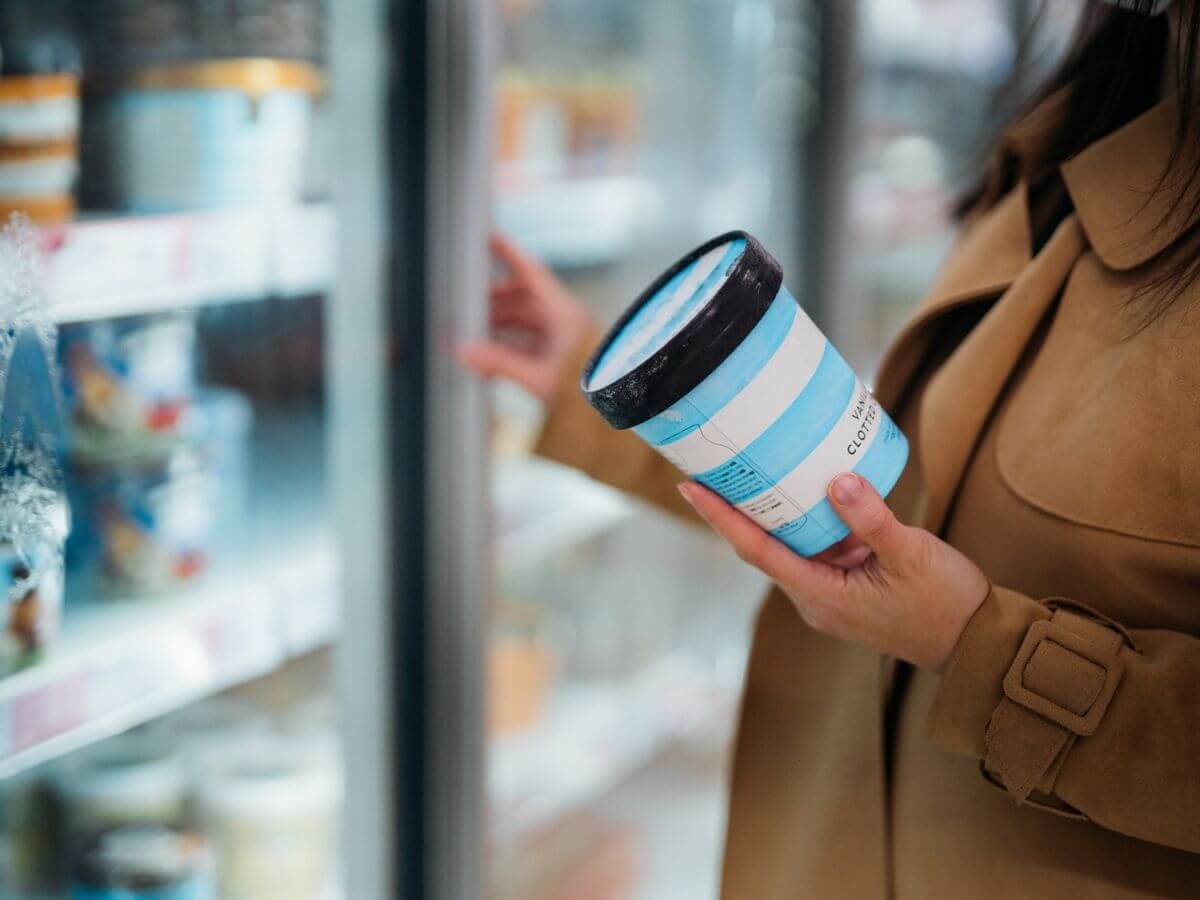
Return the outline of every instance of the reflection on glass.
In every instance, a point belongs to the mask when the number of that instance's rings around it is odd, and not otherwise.
[[[861,58],[849,193],[850,234],[845,268],[851,273],[850,296],[837,301],[850,308],[840,313],[849,341],[845,351],[863,371],[874,371],[888,342],[896,335],[931,282],[954,237],[954,202],[979,177],[985,150],[1013,97],[1001,89],[1019,75],[1018,87],[1032,79],[1032,73],[1051,64],[1071,26],[1078,5],[1066,3],[1021,4],[991,0],[868,0],[860,5]],[[1022,58],[1024,69],[1014,72],[1021,43],[1030,39],[1035,7],[1038,27]]]

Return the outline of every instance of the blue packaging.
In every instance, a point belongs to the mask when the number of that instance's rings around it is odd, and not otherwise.
[[[589,401],[615,428],[629,428],[690,477],[715,491],[800,555],[814,556],[850,534],[826,498],[827,484],[839,473],[854,471],[886,497],[898,480],[908,459],[907,439],[783,284],[782,267],[748,233],[732,232],[709,241],[676,263],[644,292],[608,334],[585,369],[581,385]]]
[[[208,60],[146,69],[135,74],[131,87],[121,91],[109,102],[105,132],[110,144],[113,201],[132,212],[155,213],[194,209],[295,203],[299,201],[313,117],[314,95],[320,88],[320,77],[312,65],[296,60],[248,58]]]
[[[90,430],[114,433],[170,434],[179,428],[195,392],[195,324],[193,315],[174,313],[62,325],[59,331],[58,356],[63,378],[63,390],[72,426],[77,433]]]
[[[172,440],[109,440],[78,445],[67,469],[68,496],[73,514],[73,526],[66,545],[67,568],[72,580],[72,594],[86,595],[95,587],[111,593],[157,592],[188,583],[206,571],[222,535],[233,535],[244,519],[251,417],[249,402],[235,391],[211,389],[200,392]]]

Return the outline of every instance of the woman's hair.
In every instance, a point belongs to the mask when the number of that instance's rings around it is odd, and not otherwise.
[[[1050,139],[1046,165],[1057,166],[1154,105],[1163,95],[1175,92],[1179,98],[1177,132],[1168,167],[1155,190],[1172,192],[1167,217],[1182,213],[1189,226],[1144,288],[1132,298],[1143,324],[1148,324],[1176,300],[1200,277],[1200,84],[1200,1],[1178,0],[1180,23],[1175,50],[1176,65],[1163,84],[1163,68],[1171,37],[1166,15],[1146,16],[1154,0],[1137,0],[1137,9],[1131,10],[1094,2],[1084,5],[1072,42],[1058,67],[1043,83],[1016,119],[1062,88],[1072,88],[1062,122]],[[956,210],[960,217],[980,208],[986,179],[962,198]]]

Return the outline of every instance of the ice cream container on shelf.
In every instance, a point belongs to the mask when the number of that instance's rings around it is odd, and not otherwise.
[[[106,102],[106,132],[111,198],[116,205],[137,212],[162,212],[186,209],[292,203],[300,199],[316,94],[322,82],[318,70],[307,62],[273,59],[224,59],[143,69],[132,76],[131,83]]]
[[[0,142],[0,217],[6,220],[14,213],[26,214],[33,222],[45,225],[58,224],[68,220],[75,214],[75,202],[72,191],[79,168],[76,148],[73,142],[33,146],[9,145]]]
[[[70,219],[76,210],[73,189],[79,169],[78,135],[80,114],[78,77],[71,73],[50,73],[0,76],[0,217],[6,220],[12,213],[23,213],[39,224],[56,224]]]
[[[212,841],[216,854],[220,892],[222,900],[316,900],[329,888],[342,787],[336,761],[321,753],[299,752],[290,740],[270,738],[253,745],[237,744],[225,760],[211,766],[197,787],[196,802],[200,826]]]
[[[73,195],[65,193],[40,196],[26,195],[0,196],[0,220],[7,220],[15,214],[28,217],[34,223],[47,226],[64,224],[75,216],[76,204]]]
[[[71,900],[218,900],[211,853],[206,839],[197,833],[158,825],[132,825],[108,829],[90,836],[77,850],[70,893]]]
[[[0,78],[0,143],[7,145],[30,145],[68,143],[74,145],[79,131],[80,117],[79,80],[74,73],[59,72],[40,74],[6,75]]]
[[[57,636],[60,628],[64,577],[61,545],[38,545],[33,552],[19,552],[13,544],[0,541],[0,589],[3,593],[4,628],[0,633],[0,676],[37,662]]]
[[[58,810],[53,796],[47,787],[44,770],[28,769],[0,780],[0,857],[4,862],[0,875],[0,897],[50,897],[57,881],[59,840],[55,825],[58,820]]]
[[[64,197],[70,202],[70,193],[78,168],[74,147],[70,145],[51,145],[34,148],[11,147],[0,144],[0,200],[10,205],[19,202],[19,198],[55,198]]]
[[[55,772],[54,785],[62,804],[67,830],[74,836],[88,835],[107,828],[129,825],[157,825],[168,826],[180,824],[184,816],[187,787],[186,772],[180,758],[166,742],[150,734],[132,732],[96,746],[66,760]]]
[[[99,577],[97,586],[112,594],[156,592],[190,582],[208,569],[218,487],[215,475],[205,467],[202,455],[193,447],[182,443],[164,456],[157,454],[119,460],[72,460],[68,470],[69,493],[75,524],[67,543],[67,562],[73,572]]]
[[[182,312],[63,325],[59,333],[59,359],[68,412],[76,437],[92,431],[121,434],[170,434],[178,430],[195,392],[195,318]]]
[[[177,435],[167,441],[153,437],[141,440],[97,439],[93,433],[85,443],[77,439],[67,469],[68,494],[73,512],[73,527],[66,546],[68,569],[76,579],[109,594],[153,593],[188,584],[207,570],[214,554],[224,546],[220,538],[234,535],[244,515],[250,413],[247,401],[233,391],[209,391],[197,397]]]
[[[529,605],[511,602],[502,602],[497,605],[494,632],[490,643],[488,683],[489,691],[489,732],[496,735],[518,733],[530,729],[540,721],[548,703],[559,667],[554,651],[548,639],[546,617]]]
[[[794,551],[808,557],[828,548],[850,533],[825,496],[829,482],[840,473],[854,471],[886,495],[899,479],[909,456],[906,438],[784,285],[782,268],[756,240],[745,232],[731,232],[702,244],[661,275],[616,323],[585,368],[581,384],[588,401],[615,428],[631,430],[694,480],[711,488]]]

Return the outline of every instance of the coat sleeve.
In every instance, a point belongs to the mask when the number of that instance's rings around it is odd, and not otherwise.
[[[1081,604],[1061,600],[1039,600],[996,586],[968,624],[944,673],[926,725],[932,738],[943,747],[980,759],[981,774],[1022,802],[1059,814],[1088,820],[1122,834],[1192,852],[1200,852],[1200,637],[1169,630],[1127,629]]]
[[[597,480],[629,493],[682,518],[698,523],[700,519],[678,493],[676,485],[687,477],[629,431],[621,431],[611,428],[585,400],[579,386],[579,377],[588,356],[599,340],[599,334],[593,331],[586,335],[571,356],[547,409],[546,420],[534,451],[539,455],[578,469]]]

